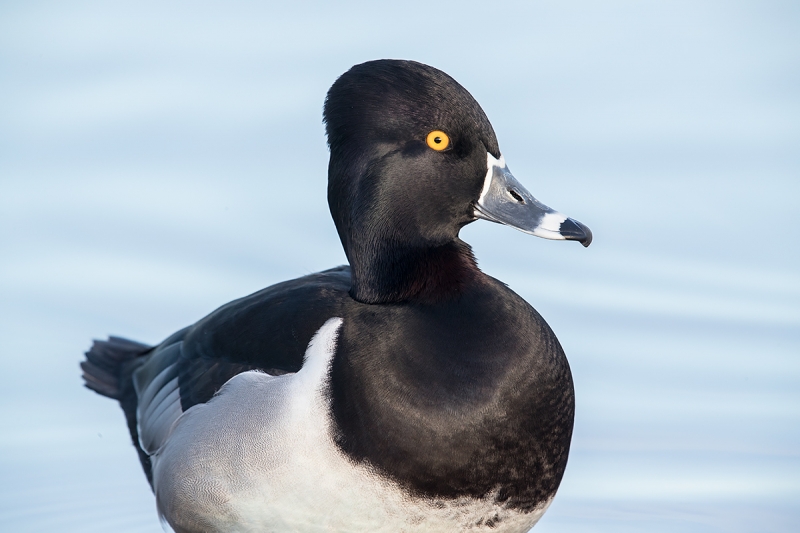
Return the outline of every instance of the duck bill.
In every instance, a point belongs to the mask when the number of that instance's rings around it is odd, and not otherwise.
[[[584,247],[588,247],[592,240],[592,234],[587,226],[552,209],[537,200],[511,174],[502,156],[497,160],[491,154],[487,154],[487,173],[481,194],[475,205],[474,217],[507,225],[529,234],[552,240],[574,240],[580,242]]]

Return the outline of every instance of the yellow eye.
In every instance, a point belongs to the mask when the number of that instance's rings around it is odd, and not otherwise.
[[[434,130],[427,135],[426,141],[428,146],[434,150],[438,151],[442,151],[446,149],[450,145],[450,140],[447,134],[442,131],[438,130]]]

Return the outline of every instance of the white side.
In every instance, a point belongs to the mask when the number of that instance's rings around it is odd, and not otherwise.
[[[549,503],[532,513],[523,514],[485,500],[466,499],[436,501],[413,497],[364,465],[354,464],[339,451],[332,438],[327,391],[330,362],[334,354],[341,318],[331,318],[319,329],[307,349],[304,367],[297,373],[278,377],[256,372],[246,372],[231,379],[210,402],[192,407],[178,420],[166,445],[154,457],[154,482],[159,510],[178,533],[195,532],[361,532],[368,533],[488,531],[497,532],[525,532],[537,522]]]

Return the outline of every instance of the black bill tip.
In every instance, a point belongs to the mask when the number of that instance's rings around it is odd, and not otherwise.
[[[567,240],[575,240],[581,243],[584,247],[588,247],[591,243],[593,238],[591,230],[583,224],[571,218],[568,218],[560,224],[559,233]]]

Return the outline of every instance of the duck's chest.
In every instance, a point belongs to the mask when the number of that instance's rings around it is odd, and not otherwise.
[[[275,377],[249,372],[233,378],[212,401],[188,410],[178,422],[167,444],[154,458],[155,483],[159,509],[177,532],[213,531],[238,532],[382,532],[527,531],[546,510],[547,500],[535,509],[521,510],[497,502],[494,493],[478,498],[467,495],[451,498],[414,494],[364,461],[353,461],[335,442],[337,430],[331,416],[329,363],[335,349],[336,324],[327,323],[310,348],[304,368],[297,374]]]
[[[354,461],[365,462],[410,491],[440,498],[481,497],[491,494],[510,509],[533,510],[554,495],[565,469],[571,436],[574,412],[574,395],[570,370],[562,350],[550,328],[532,308],[513,293],[508,297],[496,290],[460,300],[449,307],[398,306],[382,312],[371,306],[343,324],[338,354],[331,364],[331,410],[337,431],[334,436],[339,447]]]

